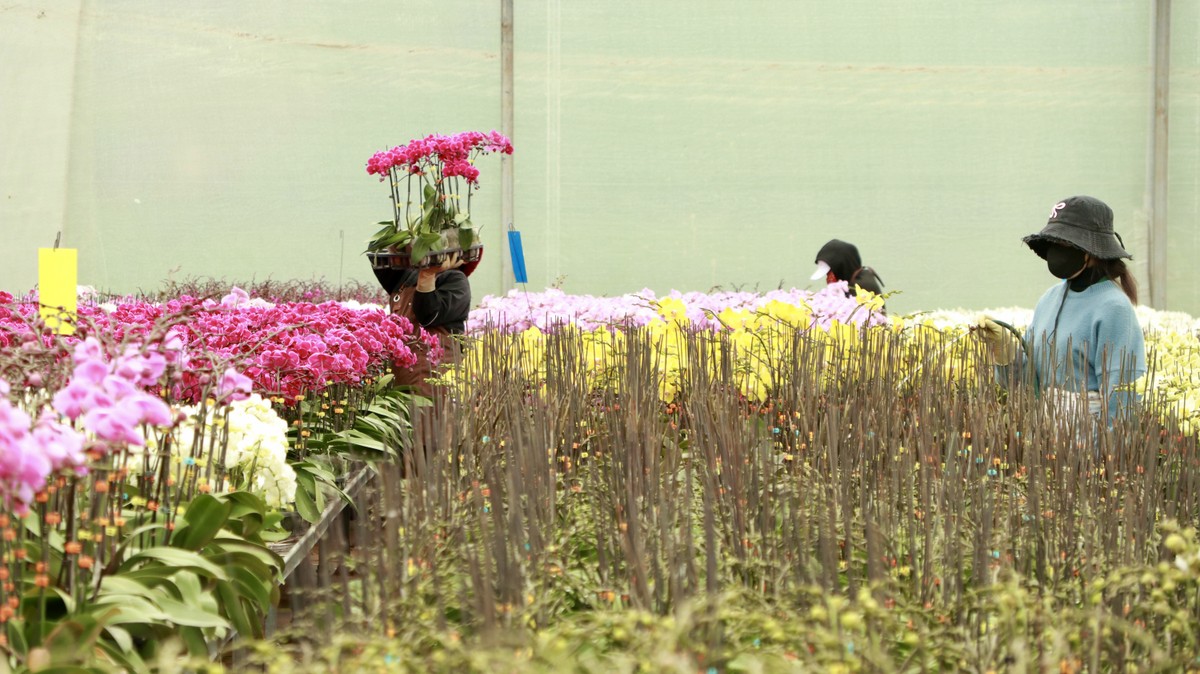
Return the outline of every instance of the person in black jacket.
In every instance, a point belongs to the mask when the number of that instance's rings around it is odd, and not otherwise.
[[[471,303],[471,290],[467,276],[473,269],[476,263],[465,266],[457,254],[452,254],[439,266],[399,269],[374,269],[376,277],[389,296],[392,313],[406,316],[411,321],[427,329],[441,329],[450,334],[463,334]]]
[[[440,266],[397,269],[373,269],[382,287],[388,292],[391,313],[402,316],[436,336],[445,351],[454,347],[454,341],[451,335],[463,333],[471,304],[471,288],[467,277],[477,264],[477,260],[464,265],[458,254],[450,254]],[[419,361],[410,368],[395,368],[393,372],[396,384],[411,387],[417,392],[427,397],[433,397],[433,388],[428,380],[433,371],[427,348],[417,342],[412,348]]]
[[[390,313],[403,316],[437,338],[447,359],[456,347],[453,335],[463,333],[471,306],[471,291],[468,276],[478,264],[478,259],[464,264],[457,253],[448,256],[441,265],[419,268],[373,269],[382,287],[389,293]],[[425,469],[428,459],[438,453],[441,441],[436,430],[435,407],[440,408],[446,393],[431,381],[437,366],[432,360],[429,347],[420,340],[414,340],[411,347],[418,360],[409,368],[393,367],[393,383],[434,401],[434,405],[414,407],[412,421],[413,452],[405,452],[398,466],[400,477],[416,474]]]
[[[833,238],[821,248],[814,261],[819,266],[810,278],[814,280],[824,277],[828,285],[842,280],[847,283],[849,295],[856,295],[856,288],[862,288],[876,294],[883,294],[883,281],[871,267],[863,266],[859,251],[853,244]]]

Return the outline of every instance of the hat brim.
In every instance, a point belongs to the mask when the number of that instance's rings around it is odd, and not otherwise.
[[[1063,223],[1053,222],[1046,225],[1040,232],[1027,236],[1022,239],[1039,257],[1045,259],[1047,249],[1054,244],[1068,245],[1082,250],[1095,258],[1103,260],[1132,259],[1132,255],[1126,251],[1116,236],[1110,232],[1097,232]]]

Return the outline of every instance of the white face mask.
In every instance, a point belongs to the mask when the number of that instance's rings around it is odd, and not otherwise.
[[[826,278],[827,274],[831,271],[829,265],[823,261],[819,261],[816,269],[809,279],[814,280]]]

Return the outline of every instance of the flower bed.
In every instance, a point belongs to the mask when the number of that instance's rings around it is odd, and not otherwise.
[[[418,473],[377,486],[359,506],[383,515],[367,523],[345,626],[326,658],[309,644],[288,651],[273,643],[259,651],[268,662],[297,660],[314,671],[380,665],[404,671],[559,671],[576,666],[671,671],[883,671],[1128,670],[1187,671],[1200,647],[1200,542],[1200,498],[1189,486],[1200,477],[1196,437],[1170,432],[1148,410],[1090,438],[1066,428],[1028,388],[1000,392],[987,373],[965,365],[957,348],[972,344],[964,329],[941,331],[906,321],[869,329],[804,329],[767,316],[752,329],[684,329],[663,319],[638,327],[480,333],[458,373],[460,388],[430,413],[442,449]],[[775,346],[754,374],[769,385],[763,398],[746,395],[742,354],[761,341]],[[587,335],[606,335],[614,355],[599,377]],[[664,382],[672,379],[674,397],[663,401]]]
[[[591,661],[611,664],[630,652],[659,666],[754,666],[753,655],[736,661],[729,649],[764,649],[762,662],[798,660],[813,668],[844,662],[867,668],[913,656],[930,668],[1032,661],[1029,649],[986,648],[972,614],[1010,643],[1034,643],[1040,634],[1017,614],[1059,621],[1037,656],[1073,664],[1091,640],[1097,605],[1114,637],[1089,651],[1176,665],[1197,629],[1197,501],[1184,486],[1195,481],[1197,322],[1187,316],[1139,310],[1154,368],[1140,387],[1148,406],[1136,425],[1114,429],[1095,456],[1073,450],[1038,402],[1018,392],[999,398],[964,311],[885,317],[877,296],[850,297],[833,285],[820,292],[634,294],[618,298],[573,297],[557,291],[486,299],[471,318],[467,351],[447,376],[457,391],[431,419],[448,459],[367,492],[359,508],[388,515],[385,525],[348,563],[348,620],[387,626],[416,645],[381,649],[433,668],[506,662],[475,639],[490,631],[533,625],[514,639],[548,658],[568,657],[538,641],[560,623],[573,658],[575,630],[602,620],[606,640]],[[133,671],[171,636],[199,655],[224,634],[258,635],[283,563],[266,545],[284,535],[279,509],[293,505],[311,518],[334,487],[328,454],[390,459],[408,439],[408,402],[387,389],[385,371],[411,361],[410,343],[424,336],[405,321],[359,305],[266,302],[236,290],[220,300],[175,299],[159,304],[129,298],[80,306],[79,335],[61,338],[41,331],[34,304],[0,295],[0,482],[11,515],[0,522],[0,624],[14,662],[36,662],[45,643],[64,666],[90,657],[50,638],[50,631],[92,630],[83,647]],[[675,616],[703,639],[655,637],[658,648],[629,638],[629,625],[671,630],[651,614]],[[409,599],[383,606],[359,582]],[[806,629],[790,631],[770,621],[800,613]],[[1028,311],[988,312],[1020,327]],[[1163,592],[1152,606],[1134,602],[1153,588]],[[119,624],[99,620],[121,606]],[[1080,600],[1099,590],[1100,604]]]
[[[115,340],[153,335],[156,324],[171,316],[165,337],[183,357],[182,380],[172,383],[173,398],[196,402],[204,385],[195,373],[216,362],[238,362],[258,393],[292,399],[298,395],[318,393],[327,387],[340,384],[356,386],[365,378],[395,365],[406,366],[415,361],[409,345],[414,338],[424,339],[436,349],[437,341],[405,319],[353,303],[326,303],[291,302],[275,304],[249,296],[237,288],[219,301],[183,297],[160,303],[131,299],[79,306],[79,319],[84,332],[109,335]],[[0,292],[0,349],[18,346],[33,333],[37,298],[14,303],[12,296]]]
[[[953,358],[939,360],[951,376],[962,377],[989,368],[968,332],[981,315],[988,315],[1022,330],[1030,323],[1033,311],[1021,308],[1001,308],[982,311],[944,310],[919,312],[905,316],[889,316],[881,312],[882,299],[867,292],[858,297],[847,296],[845,283],[834,283],[815,293],[797,289],[752,293],[747,292],[685,293],[674,291],[660,298],[648,290],[616,297],[572,296],[554,288],[537,294],[511,291],[506,295],[484,297],[466,325],[471,334],[522,333],[523,349],[518,367],[544,375],[542,352],[548,335],[570,330],[589,354],[589,379],[601,387],[606,373],[619,359],[625,346],[621,329],[646,326],[648,335],[658,346],[661,356],[655,361],[665,372],[661,394],[664,402],[671,402],[678,388],[681,336],[688,330],[731,333],[738,347],[739,386],[744,395],[763,403],[771,394],[772,378],[766,365],[786,349],[789,334],[774,329],[779,326],[803,332],[834,345],[823,362],[827,366],[837,360],[842,368],[861,351],[861,328],[885,327],[910,337],[901,344],[908,357],[898,367],[917,371],[927,359],[931,334]],[[1165,421],[1191,435],[1200,430],[1200,321],[1186,314],[1137,307],[1138,317],[1145,334],[1150,371],[1134,385],[1145,404],[1153,405]]]
[[[688,293],[673,291],[660,299],[651,289],[615,297],[599,297],[587,295],[570,295],[554,288],[536,294],[513,290],[506,295],[485,297],[471,314],[467,326],[468,332],[479,333],[487,331],[519,332],[532,327],[545,332],[569,325],[585,330],[645,325],[666,320],[684,321],[693,326],[706,329],[726,328],[744,322],[753,315],[763,313],[777,317],[803,316],[819,327],[827,328],[834,323],[875,326],[888,323],[879,298],[866,293],[860,298],[846,297],[847,285],[840,281],[816,292],[798,289],[769,291],[765,293],[740,292]]]
[[[0,497],[5,503],[0,528],[0,650],[10,650],[17,663],[70,665],[100,657],[133,672],[172,636],[195,655],[207,656],[209,646],[234,633],[259,636],[281,579],[282,559],[266,545],[287,536],[283,511],[296,509],[310,521],[321,513],[326,494],[336,493],[334,468],[357,442],[348,432],[385,373],[413,362],[412,344],[430,336],[398,317],[335,303],[269,303],[236,289],[219,301],[183,297],[157,303],[130,298],[80,304],[75,334],[63,337],[45,330],[34,298],[15,299],[0,292]],[[55,634],[86,634],[84,641],[52,645]]]

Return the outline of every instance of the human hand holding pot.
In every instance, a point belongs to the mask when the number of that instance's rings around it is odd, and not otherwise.
[[[1015,336],[1010,333],[1002,326],[988,316],[984,315],[979,317],[976,323],[969,328],[971,332],[983,341],[987,348],[992,361],[996,365],[1004,366],[1011,364],[1015,358],[1017,346]]]
[[[445,258],[440,266],[433,266],[422,268],[418,271],[418,277],[416,287],[417,292],[433,292],[436,287],[436,278],[439,273],[462,266],[463,262],[459,253],[452,253]]]

